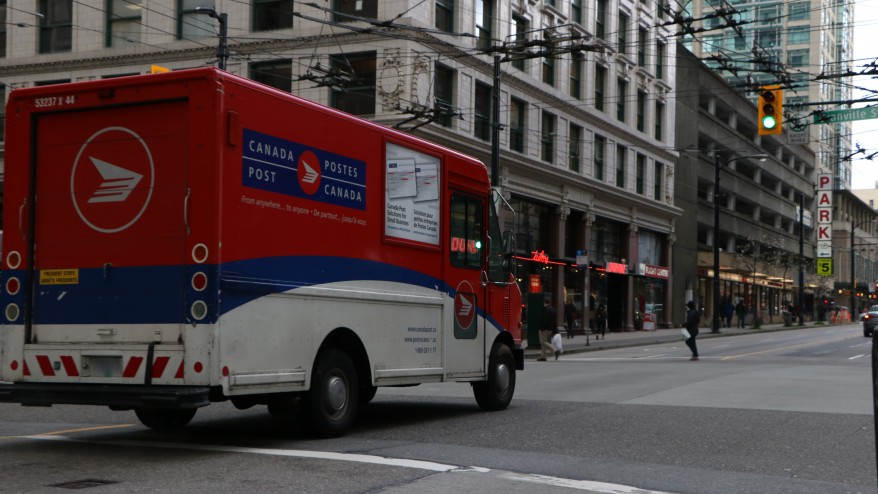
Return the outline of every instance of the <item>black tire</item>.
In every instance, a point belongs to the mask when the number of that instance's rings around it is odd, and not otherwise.
[[[511,350],[507,345],[497,343],[492,349],[489,359],[487,380],[473,383],[473,390],[475,398],[480,408],[486,411],[497,411],[506,409],[511,401],[514,394],[516,379],[515,361]]]
[[[372,401],[375,396],[377,392],[377,387],[367,383],[360,386],[359,393],[359,405],[366,405]]]
[[[186,426],[192,419],[196,413],[197,409],[162,409],[140,408],[135,410],[136,415],[143,425],[151,429],[161,432],[174,432],[179,430]]]
[[[359,394],[358,378],[352,361],[346,353],[337,349],[330,349],[318,357],[311,379],[311,388],[304,398],[303,410],[313,433],[319,437],[340,437],[351,427],[357,413]]]

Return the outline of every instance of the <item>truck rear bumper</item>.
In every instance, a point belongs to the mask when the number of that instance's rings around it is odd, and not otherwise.
[[[50,406],[56,404],[91,405],[107,406],[114,409],[157,408],[188,409],[202,407],[210,404],[210,388],[205,386],[157,386],[99,385],[28,383],[1,383],[0,388],[0,402],[19,403],[26,406]]]

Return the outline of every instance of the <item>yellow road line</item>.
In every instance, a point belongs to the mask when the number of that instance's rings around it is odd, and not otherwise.
[[[843,336],[841,337],[836,337],[829,339],[811,342],[795,345],[770,349],[754,352],[744,354],[721,357],[720,360],[726,360],[763,354],[805,347],[830,342],[840,341],[852,338],[849,336]]]
[[[25,438],[31,436],[45,436],[60,435],[72,433],[102,430],[124,428],[131,427],[135,424],[122,424],[118,425],[99,426],[65,430],[48,432],[37,434],[32,434],[17,436],[0,436],[0,439],[6,439]]]

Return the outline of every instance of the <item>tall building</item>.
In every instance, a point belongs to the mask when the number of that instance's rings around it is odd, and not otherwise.
[[[691,34],[685,37],[687,47],[698,57],[720,73],[733,86],[755,100],[755,87],[778,84],[784,86],[785,125],[784,134],[793,135],[793,119],[810,124],[805,131],[817,156],[819,169],[834,176],[836,189],[851,189],[851,162],[845,158],[851,154],[851,122],[813,124],[815,110],[827,111],[848,108],[841,103],[852,99],[852,79],[847,74],[853,59],[853,11],[855,2],[832,0],[693,0],[681,2],[680,18],[694,19],[688,24]]]
[[[672,323],[668,312],[674,276],[670,267],[680,209],[674,205],[675,107],[671,98],[676,83],[674,38],[657,0],[356,0],[335,0],[318,4],[280,0],[111,0],[96,2],[65,0],[0,0],[1,25],[0,81],[5,89],[148,73],[152,63],[175,70],[217,63],[219,29],[226,31],[230,57],[221,56],[227,70],[295,94],[412,133],[482,159],[486,163],[498,156],[495,179],[507,207],[503,219],[514,233],[520,285],[533,299],[550,293],[559,309],[569,297],[587,325],[598,302],[608,304],[610,329],[629,329],[644,324]]]

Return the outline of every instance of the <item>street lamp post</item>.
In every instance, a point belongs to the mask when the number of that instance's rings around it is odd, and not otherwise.
[[[219,13],[211,7],[196,7],[195,12],[205,14],[217,20],[219,23],[220,30],[219,35],[219,44],[217,49],[218,67],[221,70],[226,70],[226,63],[229,55],[227,41],[227,13]]]
[[[720,295],[719,285],[720,281],[719,271],[720,265],[719,230],[720,226],[718,197],[719,195],[720,177],[720,170],[735,161],[743,159],[756,158],[761,162],[767,158],[767,154],[759,154],[736,157],[721,164],[718,151],[714,151],[714,189],[713,202],[714,210],[713,255],[713,300],[712,333],[720,333],[719,312],[721,308],[719,299]]]

